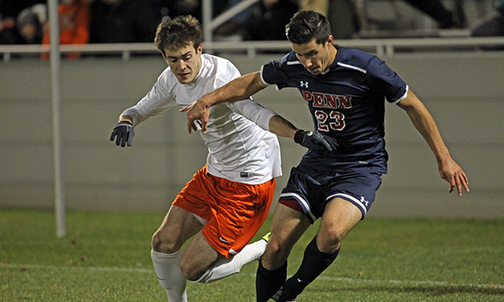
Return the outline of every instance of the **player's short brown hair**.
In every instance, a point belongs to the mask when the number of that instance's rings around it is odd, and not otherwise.
[[[158,50],[165,55],[164,50],[167,49],[174,50],[192,44],[196,50],[202,42],[202,30],[199,21],[191,15],[186,15],[184,16],[178,16],[172,19],[162,21],[157,28],[154,43]]]
[[[329,22],[325,16],[317,12],[311,11],[302,11],[295,13],[286,26],[286,34],[287,38],[291,43],[300,44],[305,44],[311,42],[314,38],[317,44],[322,44],[328,41],[329,37],[331,34],[331,28]]]

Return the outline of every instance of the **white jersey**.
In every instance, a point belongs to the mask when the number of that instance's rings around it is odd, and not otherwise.
[[[210,107],[210,113],[207,128],[207,134],[200,134],[208,149],[207,170],[212,175],[233,181],[250,184],[261,184],[271,179],[282,175],[281,166],[280,147],[276,136],[269,131],[269,119],[277,114],[269,109],[262,106],[251,99],[247,99],[233,103],[223,103]],[[164,70],[150,91],[134,106],[125,110],[122,114],[131,117],[135,126],[152,116],[161,114],[176,105],[185,106],[240,76],[238,69],[228,60],[208,54],[201,55],[202,63],[200,70],[194,81],[188,84],[180,84],[169,67]]]

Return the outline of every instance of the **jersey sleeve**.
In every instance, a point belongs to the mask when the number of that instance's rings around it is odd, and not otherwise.
[[[271,118],[278,114],[272,110],[268,108],[264,107],[251,99],[245,99],[247,100],[238,101],[233,103],[229,103],[230,108],[234,111],[244,116],[259,126],[264,130],[269,131],[269,122]]]
[[[289,64],[288,55],[279,60],[274,60],[267,63],[262,66],[260,71],[261,79],[265,85],[276,85],[278,90],[287,87],[293,87],[292,81],[286,72],[286,67],[287,69]]]
[[[160,76],[149,92],[135,105],[123,111],[120,115],[125,115],[131,117],[133,121],[133,125],[135,126],[152,116],[159,115],[176,105],[176,100],[174,96],[171,92],[171,86],[166,69]]]
[[[388,66],[385,62],[378,58],[379,57],[374,56],[370,61],[367,70],[368,74],[376,81],[376,89],[382,90],[388,102],[393,103],[398,103],[407,96],[408,87],[405,82],[401,79],[399,75]]]

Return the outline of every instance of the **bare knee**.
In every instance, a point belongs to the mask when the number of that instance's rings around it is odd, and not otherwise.
[[[153,236],[152,239],[152,249],[157,252],[168,253],[173,253],[177,251],[181,248],[181,245],[177,242],[176,238],[169,236],[164,235],[161,231],[158,230]]]
[[[321,252],[326,253],[331,253],[335,251],[340,248],[341,242],[346,234],[334,226],[333,228],[329,228],[322,232],[318,233],[316,243],[317,243],[317,247]]]
[[[362,212],[353,204],[341,198],[333,198],[326,206],[322,219],[316,241],[319,251],[326,253],[332,253],[339,249],[341,242],[347,234],[362,218]]]
[[[200,231],[193,239],[191,242],[186,248],[180,259],[180,268],[185,278],[191,281],[198,281],[207,272],[212,268],[219,259],[227,259],[218,253],[207,241]]]
[[[275,242],[269,242],[264,253],[263,254],[261,260],[262,265],[267,269],[272,270],[276,269],[282,266],[286,262],[290,252],[290,249],[283,246]]]
[[[199,280],[206,271],[206,269],[198,269],[194,264],[194,259],[189,259],[183,255],[180,261],[180,268],[182,273],[186,279],[193,282]]]
[[[201,278],[205,271],[200,271],[194,270],[188,267],[181,266],[181,269],[182,273],[186,279],[193,282],[197,281]]]

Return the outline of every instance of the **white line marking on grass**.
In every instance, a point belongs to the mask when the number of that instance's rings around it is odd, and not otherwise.
[[[54,266],[48,265],[16,264],[0,264],[0,267],[16,268],[23,269],[23,268],[30,269],[37,269],[60,270],[79,270],[102,271],[114,271],[127,272],[150,273],[155,273],[154,269],[131,268],[109,267],[96,267],[74,266]]]
[[[358,283],[356,282],[373,283],[384,283],[400,285],[407,285],[430,286],[458,287],[478,288],[497,289],[504,289],[504,285],[498,284],[460,284],[448,282],[438,281],[425,281],[403,280],[391,280],[393,279],[385,280],[367,279],[347,278],[337,277],[319,276],[317,279],[333,281],[340,281]]]
[[[381,283],[399,285],[433,286],[453,287],[464,288],[475,288],[498,289],[504,289],[504,284],[461,284],[438,281],[425,281],[403,280],[395,280],[391,279],[387,280],[347,278],[339,277],[320,276],[316,279],[323,280],[356,283]],[[61,270],[78,270],[101,271],[112,271],[138,273],[146,273],[155,274],[155,269],[133,268],[107,267],[63,266],[40,265],[26,264],[0,264],[0,268],[5,267],[5,268],[34,269]],[[254,273],[249,275],[255,277]]]

